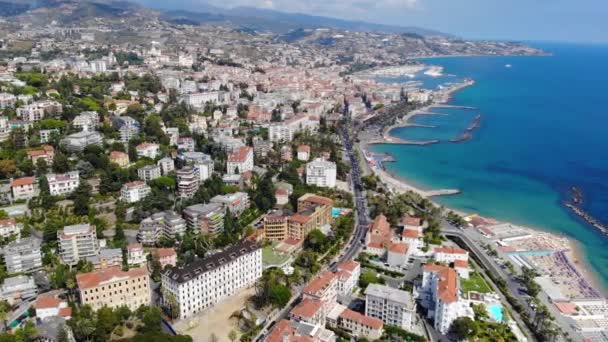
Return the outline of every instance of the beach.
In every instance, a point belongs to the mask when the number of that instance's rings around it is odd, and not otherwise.
[[[599,279],[592,271],[591,267],[583,256],[578,242],[561,234],[545,231],[535,228],[522,228],[534,239],[545,242],[546,250],[541,251],[543,245],[534,246],[514,244],[512,254],[505,254],[505,258],[518,260],[520,254],[525,255],[524,263],[536,268],[548,270],[542,274],[551,281],[566,298],[595,298],[598,293],[604,295],[605,289]],[[473,80],[468,80],[464,83],[442,90],[439,96],[435,97],[432,104],[406,114],[402,120],[390,126],[377,128],[373,130],[363,132],[359,136],[360,141],[359,146],[364,155],[368,170],[375,173],[386,187],[394,193],[413,191],[427,198],[445,195],[458,195],[461,189],[429,189],[416,185],[400,176],[392,173],[383,168],[383,165],[375,161],[370,146],[376,144],[409,144],[422,145],[429,144],[429,142],[413,142],[402,138],[391,136],[393,130],[400,127],[409,127],[418,125],[409,120],[418,115],[433,115],[433,106],[442,105],[449,102],[453,94],[473,84]],[[461,210],[452,210],[463,216],[472,215]],[[488,241],[496,242],[501,240],[489,238]],[[546,255],[534,255],[540,252],[547,252]],[[503,222],[499,224],[509,224]],[[484,226],[474,228],[484,228]]]

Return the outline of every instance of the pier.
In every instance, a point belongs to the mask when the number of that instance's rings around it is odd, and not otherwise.
[[[465,106],[450,105],[442,104],[436,104],[438,105],[433,105],[433,107],[442,108],[447,108],[460,109],[471,110],[475,110],[479,109],[477,107]]]

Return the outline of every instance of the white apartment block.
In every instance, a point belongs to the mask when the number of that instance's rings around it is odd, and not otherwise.
[[[353,260],[342,262],[337,264],[337,271],[336,273],[338,281],[338,294],[339,298],[342,297],[350,298],[353,292],[357,285],[361,272],[360,263]]]
[[[41,130],[39,131],[40,141],[42,143],[48,143],[53,135],[54,134],[60,135],[60,130],[58,129],[48,129],[46,130]]]
[[[103,142],[103,137],[97,132],[92,131],[88,132],[82,131],[70,135],[61,140],[61,144],[66,147],[69,152],[82,152],[86,147],[90,145],[94,145],[101,146]]]
[[[306,164],[306,184],[313,185],[321,187],[325,187],[334,188],[336,185],[337,168],[335,163],[318,158]]]
[[[406,330],[411,330],[416,313],[416,304],[410,293],[383,285],[377,284],[370,284],[365,291],[366,299],[366,310],[365,315],[379,319],[388,325],[396,326]]]
[[[16,98],[13,94],[7,93],[0,93],[0,109],[6,109],[4,108],[14,107],[17,99]]]
[[[5,116],[0,116],[0,142],[3,142],[7,140],[10,136],[10,132],[9,121],[7,117]]]
[[[422,306],[428,310],[428,317],[433,319],[435,329],[445,335],[449,330],[453,321],[457,318],[462,317],[474,317],[474,313],[467,300],[460,297],[459,282],[458,276],[456,270],[446,266],[432,264],[428,264],[423,266],[423,277],[421,285],[417,290],[417,296],[420,301]]]
[[[244,240],[220,252],[205,258],[197,260],[186,266],[169,269],[162,274],[162,288],[174,297],[179,305],[179,319],[188,319],[197,313],[210,308],[219,302],[235,294],[238,290],[254,286],[256,282],[262,275],[262,251],[260,246],[252,241]]]
[[[143,143],[136,146],[136,151],[137,155],[139,158],[146,157],[152,159],[154,159],[159,155],[160,149],[158,144],[150,143]]]
[[[187,166],[176,172],[177,178],[177,185],[178,193],[181,198],[192,198],[198,190],[200,185],[200,178],[199,171],[195,168],[191,166]]]
[[[21,223],[17,223],[16,219],[11,217],[11,218],[4,219],[0,220],[0,236],[5,239],[15,235],[19,237],[20,235],[21,230],[23,227]]]
[[[35,181],[35,177],[23,177],[13,180],[10,184],[12,195],[14,200],[27,200],[32,198],[36,196]]]
[[[66,226],[63,229],[57,232],[59,247],[59,254],[63,262],[69,265],[75,265],[80,260],[97,257],[99,254],[99,244],[96,233],[96,227],[88,224],[80,224],[76,225]]]
[[[99,116],[97,112],[93,111],[87,111],[81,113],[73,119],[72,125],[76,128],[82,131],[95,131],[99,124]]]
[[[138,169],[138,178],[146,182],[150,182],[150,181],[155,179],[161,177],[161,170],[160,166],[156,165],[147,165],[143,167]]]
[[[248,171],[252,171],[254,166],[254,156],[253,149],[247,146],[243,146],[238,148],[229,155],[227,165],[227,171],[228,175],[241,174]]]
[[[40,121],[46,117],[54,116],[63,112],[62,106],[59,102],[48,100],[40,101],[17,108],[16,113],[23,121],[30,122]]]
[[[50,191],[50,194],[54,196],[65,195],[72,193],[80,184],[79,171],[71,171],[64,174],[50,174],[46,175]]]
[[[169,157],[165,157],[165,158],[160,159],[157,163],[161,170],[162,175],[166,175],[175,170],[175,164],[173,159]]]
[[[183,235],[187,228],[186,221],[179,215],[176,212],[168,210],[163,212],[156,213],[142,220],[140,224],[137,240],[144,245],[153,245],[163,236],[170,238]]]
[[[135,182],[125,183],[121,189],[121,195],[120,199],[127,203],[134,203],[138,202],[144,198],[151,193],[151,188],[143,181],[133,181]]]
[[[319,125],[319,120],[311,120],[310,116],[306,115],[300,115],[281,123],[277,123],[269,125],[269,140],[273,142],[288,142],[292,141],[295,134],[304,131],[315,132]]]
[[[244,192],[238,192],[224,195],[218,195],[210,199],[210,203],[217,203],[221,204],[229,210],[233,215],[238,216],[245,210],[250,207],[250,203],[248,194]]]
[[[469,253],[465,250],[457,247],[447,246],[443,246],[434,248],[434,258],[436,262],[449,264],[454,262],[458,260],[463,261],[468,261]]]
[[[42,256],[40,246],[42,241],[36,238],[31,237],[29,238],[24,238],[18,241],[11,242],[2,250],[8,274],[33,272],[42,268]]]

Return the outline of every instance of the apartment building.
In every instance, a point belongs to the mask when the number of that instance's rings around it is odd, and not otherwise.
[[[292,321],[284,319],[278,322],[272,331],[267,337],[266,342],[336,342],[336,337],[334,332],[326,328],[322,325],[317,325],[305,322]]]
[[[305,194],[298,199],[298,212],[292,216],[272,215],[267,215],[264,219],[264,237],[269,240],[274,241],[281,241],[289,239],[303,240],[313,229],[321,229],[332,222],[332,216],[331,212],[333,204],[332,200],[328,198],[311,194]]]
[[[218,195],[210,199],[210,203],[217,203],[222,205],[229,211],[234,215],[238,217],[250,206],[250,202],[248,194],[244,192],[238,192],[224,195]]]
[[[183,235],[185,232],[187,227],[186,222],[183,218],[174,211],[168,210],[169,211],[159,212],[154,214],[142,220],[140,223],[139,231],[137,236],[137,240],[144,245],[154,245],[163,236],[170,238]]]
[[[65,147],[69,152],[73,153],[82,152],[87,146],[91,145],[102,146],[103,142],[103,138],[98,132],[92,131],[82,131],[69,135],[60,141],[61,145]]]
[[[30,122],[40,121],[46,117],[52,117],[61,114],[63,110],[61,103],[55,101],[47,100],[39,101],[19,107],[16,111],[17,116],[21,118],[23,121]]]
[[[361,270],[360,263],[356,261],[352,260],[341,262],[336,265],[337,269],[336,275],[338,282],[338,297],[340,302],[340,297],[349,298],[352,293],[357,286],[358,281],[361,274]]]
[[[75,265],[80,260],[98,256],[99,254],[99,243],[97,238],[95,226],[87,224],[80,224],[76,225],[66,226],[63,229],[57,232],[59,248],[59,254],[64,263],[71,265]]]
[[[14,200],[28,200],[36,196],[35,181],[35,177],[23,177],[11,181],[10,186],[12,194]]]
[[[313,278],[304,288],[302,293],[303,299],[308,299],[317,300],[322,302],[323,315],[327,317],[333,306],[337,304],[338,282],[334,273],[327,271],[323,271]]]
[[[49,186],[50,194],[54,196],[67,195],[73,192],[80,184],[80,179],[78,171],[71,171],[64,174],[46,174],[47,181]]]
[[[416,305],[414,299],[410,293],[383,285],[377,284],[370,284],[365,291],[366,299],[366,306],[365,315],[379,319],[388,325],[396,326],[406,330],[411,330],[415,318],[416,310]]]
[[[127,245],[127,262],[129,266],[142,266],[146,264],[147,260],[147,254],[144,249],[143,245],[140,243],[131,243]]]
[[[128,166],[130,161],[129,158],[128,154],[120,151],[112,151],[110,154],[109,161],[116,164],[120,167],[123,168]]]
[[[169,157],[164,157],[157,162],[157,165],[160,167],[162,176],[163,175],[167,175],[171,172],[175,170],[175,164],[173,159]]]
[[[283,122],[271,124],[269,127],[269,140],[272,142],[291,142],[295,134],[299,132],[305,131],[314,132],[318,128],[319,122],[318,120],[311,120],[311,117],[307,115],[299,115]]]
[[[431,264],[423,265],[423,277],[422,282],[417,291],[417,297],[420,301],[422,306],[427,309],[428,315],[427,317],[433,319],[435,329],[445,335],[449,330],[453,321],[457,318],[462,317],[467,317],[474,318],[474,313],[467,300],[463,299],[460,295],[460,286],[457,271],[454,269],[446,266]]]
[[[82,305],[90,305],[94,311],[104,307],[116,308],[124,305],[128,306],[131,310],[135,310],[142,305],[151,305],[150,278],[146,267],[130,269],[129,271],[122,271],[120,267],[111,267],[105,269],[77,275],[76,279],[78,287],[80,301]]]
[[[11,306],[20,302],[32,299],[36,297],[38,290],[33,277],[24,275],[20,275],[5,279],[0,289],[0,299],[8,301]]]
[[[8,274],[23,273],[27,273],[36,271],[42,268],[42,256],[40,247],[41,243],[40,239],[29,237],[16,241],[10,242],[2,251]]]
[[[9,107],[14,107],[17,99],[14,94],[6,93],[0,93],[0,109],[11,108]]]
[[[154,165],[147,165],[138,169],[138,177],[145,182],[149,182],[157,178],[161,177],[161,170],[160,166]]]
[[[384,323],[383,321],[377,318],[367,316],[355,311],[348,309],[344,309],[338,318],[338,326],[342,329],[346,330],[349,334],[357,338],[365,338],[369,340],[377,340],[382,336]]]
[[[461,261],[468,261],[469,252],[461,248],[452,246],[443,246],[434,248],[434,260],[440,263],[445,263],[447,264],[452,263],[458,260]]]
[[[142,143],[136,146],[136,151],[137,155],[139,158],[146,157],[151,159],[155,159],[159,154],[160,150],[160,148],[158,144],[150,143]]]
[[[113,118],[112,123],[115,128],[119,131],[120,137],[121,142],[127,143],[129,141],[133,138],[139,135],[141,127],[141,125],[138,121],[131,117],[127,116],[119,116]]]
[[[252,171],[254,166],[254,158],[253,149],[248,146],[243,146],[236,149],[228,156],[227,171],[228,175],[241,174],[248,171]]]
[[[52,136],[56,134],[57,136],[60,134],[60,130],[58,129],[47,129],[45,130],[41,130],[39,131],[40,141],[42,143],[47,143],[51,140]],[[0,123],[0,131],[2,125]],[[1,118],[0,120],[1,122]]]
[[[169,265],[176,266],[177,262],[177,254],[174,248],[156,248],[151,251],[153,257],[158,258],[160,264],[162,269]]]
[[[186,221],[189,228],[200,231],[201,233],[215,235],[220,234],[224,229],[224,219],[226,210],[222,204],[214,203],[210,203],[206,204],[198,204],[187,207],[183,212],[183,216]]]
[[[99,125],[99,114],[95,111],[86,111],[81,113],[77,116],[76,116],[72,122],[73,126],[81,131],[95,131]]]
[[[235,294],[238,290],[254,286],[256,282],[262,275],[262,251],[259,245],[252,241],[244,240],[218,253],[209,256],[203,259],[199,259],[183,267],[176,267],[166,270],[162,275],[162,287],[177,300],[179,307],[179,319],[186,319],[201,311],[212,307],[219,302]]]
[[[133,181],[135,182],[125,183],[121,189],[121,195],[120,199],[127,203],[134,203],[138,202],[144,198],[151,193],[151,188],[143,181]]]
[[[335,163],[318,158],[306,164],[306,184],[315,186],[324,187],[334,188],[336,185],[337,168]]]
[[[197,169],[191,166],[186,166],[176,172],[177,178],[177,185],[178,193],[181,198],[192,198],[198,190],[200,185],[200,177],[199,173]]]
[[[16,219],[12,217],[11,218],[3,219],[0,220],[0,236],[5,239],[11,237],[11,236],[15,236],[19,237],[20,235],[21,230],[24,226],[20,223],[17,223]]]

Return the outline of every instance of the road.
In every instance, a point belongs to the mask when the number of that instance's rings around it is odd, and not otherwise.
[[[362,246],[361,242],[365,237],[369,222],[369,216],[365,197],[362,192],[361,173],[353,147],[353,143],[350,139],[345,129],[341,129],[341,134],[346,154],[351,166],[351,184],[353,188],[355,206],[357,218],[354,230],[350,240],[347,244],[341,255],[330,267],[330,271],[336,271],[336,263],[354,259],[357,255]],[[275,324],[283,319],[287,318],[290,311],[299,303],[303,288],[299,288],[295,293],[290,302],[282,309],[267,323],[258,336],[254,341],[265,341]]]

